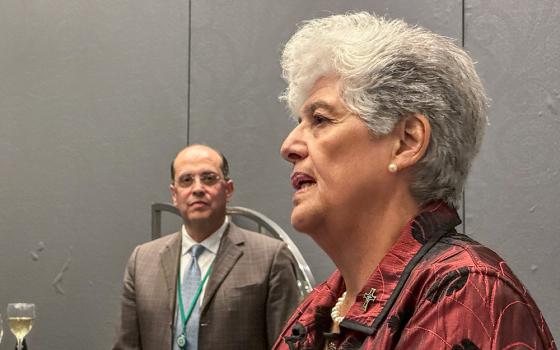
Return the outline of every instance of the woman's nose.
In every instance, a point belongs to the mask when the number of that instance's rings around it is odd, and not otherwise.
[[[298,161],[307,157],[307,149],[306,144],[302,136],[302,132],[300,128],[301,124],[294,128],[289,134],[284,141],[281,147],[280,152],[283,159],[289,162],[294,164]]]

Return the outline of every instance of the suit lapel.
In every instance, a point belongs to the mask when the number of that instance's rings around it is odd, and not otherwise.
[[[243,255],[243,251],[240,246],[244,240],[242,235],[238,232],[238,228],[234,225],[230,223],[223,237],[215,260],[213,264],[213,270],[207,284],[200,312],[203,313],[219,287],[238,260]]]
[[[181,247],[181,232],[179,232],[174,234],[165,246],[160,252],[160,263],[161,263],[166,283],[166,287],[168,295],[168,303],[169,309],[173,315],[175,304],[175,298],[179,262]]]

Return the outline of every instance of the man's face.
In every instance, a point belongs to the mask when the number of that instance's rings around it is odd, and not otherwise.
[[[215,231],[224,222],[226,211],[226,204],[233,192],[233,181],[225,180],[221,168],[221,157],[217,152],[207,146],[197,145],[187,148],[179,153],[174,161],[175,177],[170,187],[173,203],[180,212],[187,229],[194,227],[205,227]]]

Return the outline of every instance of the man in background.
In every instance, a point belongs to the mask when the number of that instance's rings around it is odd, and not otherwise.
[[[204,145],[191,145],[179,152],[171,165],[171,193],[173,201],[184,221],[181,231],[136,247],[129,260],[125,274],[120,318],[113,350],[212,349],[270,349],[286,320],[300,300],[295,271],[296,263],[284,242],[242,229],[230,222],[226,216],[226,205],[234,191],[233,181],[229,178],[227,159],[216,150]]]

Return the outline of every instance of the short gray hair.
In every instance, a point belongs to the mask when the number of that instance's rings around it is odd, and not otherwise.
[[[418,113],[427,116],[432,129],[430,142],[426,154],[412,169],[413,177],[410,190],[415,199],[422,205],[435,200],[440,200],[457,205],[473,159],[479,150],[487,119],[488,100],[471,58],[451,40],[419,27],[411,26],[400,20],[389,20],[364,12],[358,12],[306,21],[286,44],[282,56],[283,77],[289,85],[279,99],[286,101],[292,113],[296,116],[316,80],[322,76],[337,75],[342,83],[341,97],[349,109],[360,116],[374,135],[385,135],[391,132],[402,118]]]

